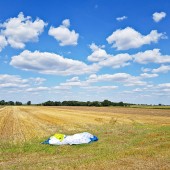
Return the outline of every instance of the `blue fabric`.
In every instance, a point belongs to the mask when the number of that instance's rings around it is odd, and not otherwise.
[[[94,137],[89,139],[91,139],[91,142],[96,141],[98,141],[98,138],[96,136],[92,136]]]
[[[49,144],[49,142],[50,138],[45,141],[40,144]]]

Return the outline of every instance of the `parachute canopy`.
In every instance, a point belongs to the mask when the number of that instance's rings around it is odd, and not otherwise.
[[[93,142],[98,140],[99,139],[95,136],[87,132],[82,132],[84,133],[79,133],[72,135],[56,134],[55,134],[43,142],[41,143],[43,144],[58,145],[63,145],[70,144],[68,145],[80,144],[84,144]]]

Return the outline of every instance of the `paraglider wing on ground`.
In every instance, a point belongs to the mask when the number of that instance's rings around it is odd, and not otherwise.
[[[95,136],[87,132],[82,132],[84,133],[79,133],[72,135],[56,134],[55,134],[43,142],[41,143],[43,144],[58,145],[64,145],[68,144],[70,145],[81,144],[85,144],[93,142],[98,140],[99,139]]]

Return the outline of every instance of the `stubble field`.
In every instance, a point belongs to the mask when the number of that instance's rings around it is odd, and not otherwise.
[[[170,169],[170,109],[156,109],[112,107],[58,107],[18,106],[9,106],[0,108],[0,169],[92,169],[164,169]],[[52,146],[40,144],[43,140],[56,133],[72,134],[82,132],[87,131],[99,137],[99,141],[94,143],[81,145],[65,146]]]

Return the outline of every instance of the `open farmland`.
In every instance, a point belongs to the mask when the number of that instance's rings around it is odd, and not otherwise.
[[[170,169],[170,110],[166,109],[153,109],[131,108],[111,107],[107,108],[97,107],[61,107],[15,106],[11,106],[0,108],[0,137],[1,141],[0,146],[0,167],[3,169],[92,169]],[[86,145],[64,146],[52,146],[39,144],[39,143],[55,133],[72,134],[87,131],[99,137],[99,141],[97,142]]]

